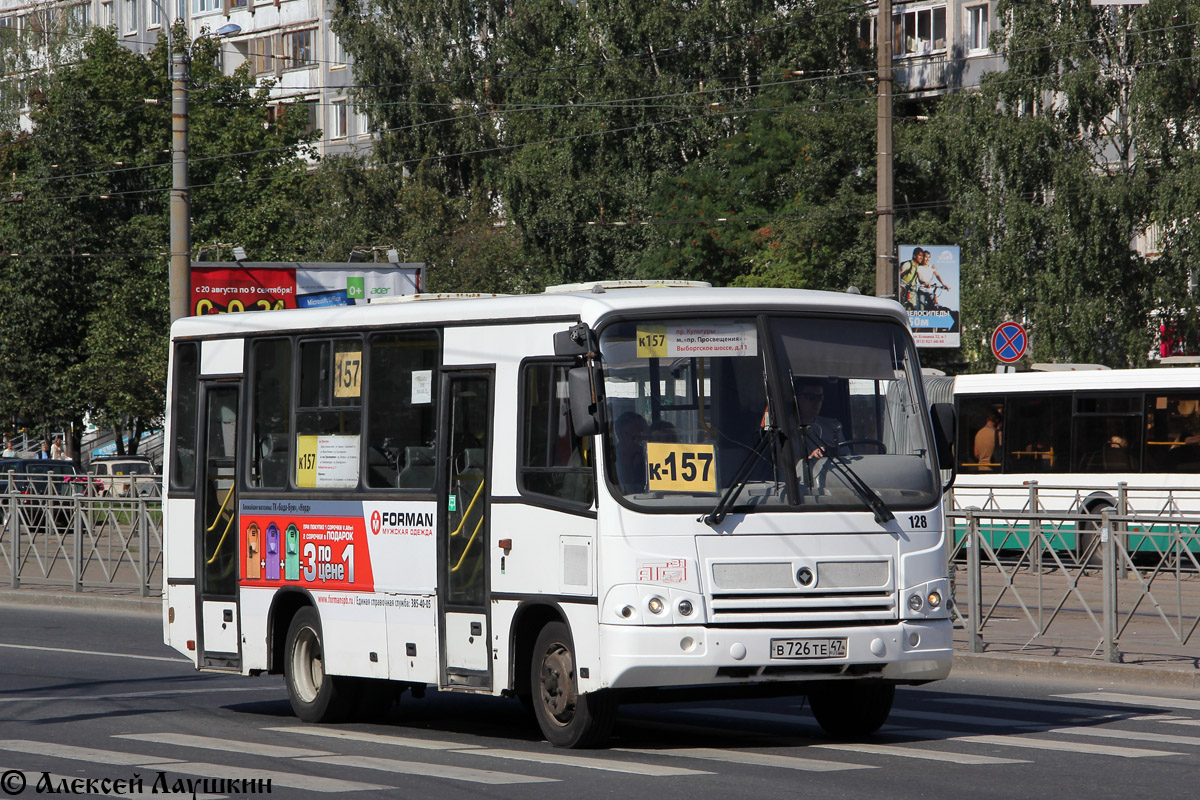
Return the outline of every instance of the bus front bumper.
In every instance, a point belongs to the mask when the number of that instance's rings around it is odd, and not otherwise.
[[[945,620],[902,621],[891,625],[798,630],[786,629],[707,628],[703,626],[668,626],[600,625],[602,660],[601,687],[618,689],[663,686],[688,686],[873,677],[901,683],[920,683],[947,678],[951,668],[953,650],[951,621]],[[844,645],[845,655],[821,656],[821,652],[840,651]]]

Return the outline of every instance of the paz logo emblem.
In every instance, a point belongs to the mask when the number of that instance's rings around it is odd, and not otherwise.
[[[358,277],[347,277],[347,299],[358,299],[365,298],[365,279],[359,275]]]

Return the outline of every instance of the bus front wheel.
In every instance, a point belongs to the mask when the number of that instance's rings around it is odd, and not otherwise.
[[[808,697],[810,707],[815,718],[824,731],[831,736],[838,738],[859,738],[874,734],[887,720],[894,701],[895,685],[874,680],[851,680],[847,681],[834,681],[813,690]]]
[[[351,679],[332,676],[326,672],[323,642],[319,615],[313,607],[306,607],[299,610],[293,618],[289,627],[285,648],[284,672],[289,699],[294,712],[304,722],[336,722],[347,718],[354,704],[354,683]]]
[[[551,622],[544,627],[537,638],[532,660],[531,689],[533,709],[542,732],[553,746],[567,748],[585,748],[603,744],[610,735],[615,721],[617,706],[610,695],[603,692],[580,693],[578,689],[576,659],[569,629],[562,622]]]

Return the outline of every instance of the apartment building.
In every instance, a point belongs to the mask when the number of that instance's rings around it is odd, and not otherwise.
[[[7,28],[26,51],[9,58],[3,69],[9,74],[36,71],[48,61],[45,51],[52,49],[67,54],[91,25],[111,27],[126,46],[138,52],[148,52],[164,33],[164,27],[181,18],[187,22],[190,41],[222,31],[222,66],[227,75],[247,63],[254,79],[273,82],[272,97],[278,108],[303,107],[313,127],[323,131],[317,150],[321,156],[368,151],[372,142],[366,115],[356,113],[349,91],[353,83],[353,67],[330,28],[331,10],[324,0],[56,0],[33,2],[26,0],[0,0],[0,36]]]
[[[894,64],[895,91],[899,97],[919,98],[933,96],[979,85],[985,73],[1004,70],[1004,60],[989,48],[989,36],[997,27],[995,0],[917,0],[916,2],[894,3],[891,26]],[[875,46],[878,26],[875,11],[860,24],[860,39],[865,46]]]

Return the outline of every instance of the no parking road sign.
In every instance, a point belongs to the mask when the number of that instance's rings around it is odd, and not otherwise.
[[[996,358],[1003,363],[1009,364],[1020,360],[1026,352],[1028,345],[1028,336],[1023,326],[1015,322],[1006,322],[1001,324],[996,328],[991,337],[991,349]]]

